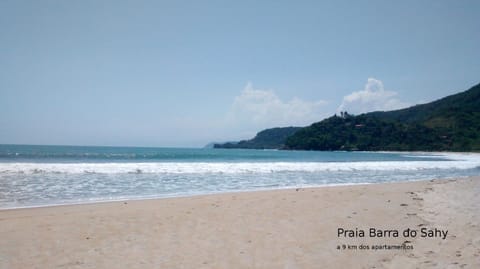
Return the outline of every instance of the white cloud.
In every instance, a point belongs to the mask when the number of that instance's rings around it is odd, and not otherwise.
[[[235,97],[234,101],[227,116],[228,122],[245,130],[252,130],[259,131],[263,128],[279,127],[284,126],[304,126],[320,120],[324,118],[325,114],[322,110],[326,102],[322,100],[316,101],[306,101],[296,97],[288,101],[283,101],[277,96],[273,90],[255,89],[249,82],[239,96]]]
[[[337,112],[343,111],[347,111],[354,114],[359,114],[374,111],[385,111],[398,109],[407,107],[410,104],[400,101],[397,97],[397,92],[385,90],[383,82],[374,78],[369,78],[365,86],[364,90],[353,92],[351,94],[344,96],[341,105],[338,107]]]

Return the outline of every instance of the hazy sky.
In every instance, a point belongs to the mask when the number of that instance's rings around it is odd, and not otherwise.
[[[201,146],[212,141],[224,141],[250,137],[263,128],[293,125],[306,125],[342,110],[358,113],[376,110],[388,110],[428,101],[467,89],[480,81],[480,1],[236,1],[2,1],[0,5],[0,143],[40,144],[171,146]]]

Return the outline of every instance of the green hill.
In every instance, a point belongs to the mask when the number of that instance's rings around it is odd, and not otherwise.
[[[244,140],[237,142],[232,142],[220,144],[215,144],[213,148],[234,148],[257,149],[279,149],[285,147],[285,142],[287,138],[292,135],[297,131],[301,129],[301,127],[285,127],[281,128],[273,128],[264,130],[260,132],[252,139],[248,140]]]
[[[321,150],[360,150],[439,151],[480,151],[480,83],[467,91],[446,97],[433,102],[395,111],[383,112],[373,112],[355,116],[344,113],[340,116],[334,116],[313,124],[300,130],[286,139],[284,149]]]

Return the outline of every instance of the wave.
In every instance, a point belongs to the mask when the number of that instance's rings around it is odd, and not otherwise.
[[[0,163],[0,174],[9,174],[13,173],[30,174],[55,173],[70,174],[143,174],[154,173],[161,174],[165,173],[170,174],[195,174],[218,173],[224,174],[257,173],[296,172],[348,171],[388,171],[403,170],[407,171],[433,169],[474,169],[480,167],[480,155],[472,154],[450,154],[442,156],[446,159],[439,161],[401,161],[335,162],[172,162],[138,163]]]
[[[23,163],[0,163],[0,208],[71,203],[86,201],[99,201],[153,197],[187,196],[200,194],[295,187],[320,186],[335,184],[358,184],[447,178],[479,175],[480,154],[448,154],[436,155],[434,159],[414,159],[410,161],[390,160],[377,161],[317,162],[197,162],[120,162],[98,163],[37,163],[33,162]]]

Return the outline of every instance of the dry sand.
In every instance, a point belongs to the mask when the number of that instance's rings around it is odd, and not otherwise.
[[[480,177],[464,179],[298,189],[236,193],[177,198],[10,210],[0,210],[0,268],[209,268],[480,268]],[[369,227],[393,230],[432,228],[448,230],[447,238],[405,238],[401,235],[396,238],[370,238],[368,232]],[[414,250],[342,250],[343,246],[376,245],[398,245],[406,242]],[[342,227],[348,229],[363,229],[367,234],[362,238],[337,238],[337,229]]]

